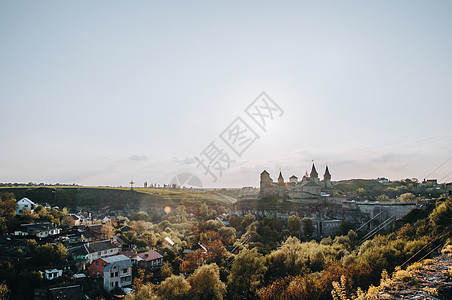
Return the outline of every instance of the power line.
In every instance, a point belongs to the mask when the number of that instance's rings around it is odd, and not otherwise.
[[[452,159],[452,156],[449,158],[438,167],[426,176],[425,178],[428,178],[430,176],[444,165],[449,161]]]
[[[452,171],[450,172],[442,178],[439,180],[437,181],[440,182],[444,179],[448,177],[448,176],[452,174]]]

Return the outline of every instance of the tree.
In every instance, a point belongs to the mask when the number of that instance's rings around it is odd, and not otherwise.
[[[233,214],[229,219],[229,225],[237,230],[240,230],[240,227],[243,220],[243,218],[237,215]]]
[[[236,238],[236,232],[235,228],[231,227],[223,227],[218,230],[218,231],[221,236],[221,240],[224,245],[231,245],[235,242]]]
[[[444,202],[438,205],[430,215],[429,217],[434,226],[434,228],[437,232],[441,232],[445,227],[450,226],[452,217],[452,200],[449,198]]]
[[[295,235],[300,233],[301,229],[301,220],[298,216],[294,215],[291,215],[288,220],[288,228],[291,233]]]
[[[312,235],[314,231],[314,227],[313,224],[312,219],[308,218],[303,218],[302,222],[303,224],[303,232],[306,238],[310,238]]]
[[[405,193],[401,195],[398,198],[399,201],[402,202],[410,202],[414,201],[416,197],[415,196],[414,194],[410,193]]]
[[[114,236],[115,232],[115,229],[111,223],[112,222],[108,222],[104,224],[103,223],[101,230],[101,232],[104,238],[106,239],[110,239]]]
[[[16,201],[15,197],[13,193],[0,193],[0,234],[3,234],[7,232],[9,224],[15,215]]]
[[[265,259],[255,248],[251,250],[244,249],[236,256],[231,268],[231,272],[228,278],[229,287],[234,299],[250,299],[260,284],[264,274],[267,269],[265,265]]]
[[[124,300],[142,300],[157,299],[157,296],[154,290],[154,286],[150,285],[143,285],[143,286],[139,288],[135,294],[127,294],[124,298]]]
[[[251,214],[247,214],[244,218],[241,224],[241,227],[243,232],[246,231],[247,227],[256,220],[256,218],[255,216]]]
[[[188,283],[182,275],[177,276],[173,275],[164,280],[159,287],[158,294],[164,299],[169,300],[173,300],[188,299],[188,294],[191,288],[190,284]]]
[[[177,214],[179,221],[180,222],[182,223],[187,221],[187,217],[188,215],[186,211],[186,209],[184,205],[179,205],[176,210],[177,210]]]
[[[9,298],[11,291],[8,287],[5,282],[4,282],[0,284],[0,299],[9,299]]]
[[[380,194],[377,198],[377,201],[382,202],[386,202],[390,201],[390,199],[387,195],[383,194],[381,196]]]
[[[160,278],[163,280],[173,275],[173,269],[170,263],[166,261],[165,261],[160,269]]]
[[[226,259],[228,255],[228,253],[220,240],[217,240],[207,243],[208,251],[206,255],[206,259],[207,261],[216,263],[219,266],[224,266],[226,263]]]
[[[15,213],[16,205],[16,201],[15,197],[13,193],[0,193],[0,215],[7,218],[11,218],[14,217]]]
[[[60,243],[54,245],[50,243],[45,243],[47,244],[37,246],[33,251],[32,254],[33,259],[39,264],[45,265],[54,262],[56,263],[64,261],[67,254],[66,248]]]
[[[190,253],[185,254],[184,260],[181,266],[181,271],[185,273],[190,273],[194,271],[201,265],[204,263],[206,255],[202,249],[199,249],[195,251]]]
[[[215,263],[207,265],[200,266],[188,279],[188,283],[189,282],[192,288],[192,294],[194,299],[205,300],[216,299],[221,300],[226,290],[225,284],[221,282],[219,272],[219,268]]]

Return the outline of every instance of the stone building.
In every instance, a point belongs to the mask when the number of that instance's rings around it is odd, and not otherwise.
[[[269,173],[265,169],[260,175],[260,189],[258,198],[262,198],[274,196],[280,196],[295,202],[298,202],[306,200],[318,200],[322,197],[322,192],[329,195],[332,191],[331,175],[327,165],[322,180],[319,179],[319,175],[313,162],[311,171],[309,175],[307,173],[303,176],[301,181],[298,181],[298,177],[294,175],[290,177],[288,182],[285,182],[281,171],[279,174],[277,182],[274,182]]]

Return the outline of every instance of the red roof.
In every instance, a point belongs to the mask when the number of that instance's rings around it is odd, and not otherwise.
[[[151,250],[146,252],[140,253],[138,254],[138,258],[139,257],[145,261],[150,261],[155,260],[161,258],[163,258],[163,256],[156,251],[155,250]]]
[[[130,258],[132,258],[136,256],[136,253],[132,251],[127,251],[119,253],[122,254]]]

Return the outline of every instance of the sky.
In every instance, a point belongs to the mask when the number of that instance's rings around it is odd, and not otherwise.
[[[327,164],[333,180],[386,177],[392,180],[407,178],[436,178],[443,182],[452,179],[452,1],[121,1],[2,1],[0,6],[0,182],[71,183],[92,186],[127,186],[132,179],[138,187],[145,182],[163,184],[186,178],[188,173],[198,177],[203,187],[228,187],[259,186],[259,173],[266,169],[276,181],[280,169],[285,178],[295,175],[301,178],[314,161],[321,177]],[[260,115],[247,112],[258,107]],[[265,127],[259,126],[259,120],[265,120]]]

